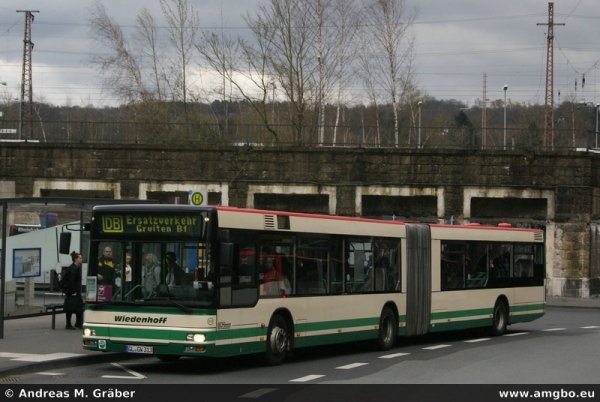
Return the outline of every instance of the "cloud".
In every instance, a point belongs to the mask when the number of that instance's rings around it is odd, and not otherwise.
[[[407,3],[419,7],[419,14],[414,27],[417,38],[418,82],[424,91],[439,99],[456,99],[468,102],[483,95],[483,74],[487,73],[487,93],[490,100],[503,97],[502,85],[509,85],[508,95],[513,101],[543,103],[545,90],[547,27],[539,24],[548,22],[548,1],[505,0],[501,1],[463,0],[444,1],[434,0],[420,0]],[[92,0],[67,1],[57,0],[5,0],[0,7],[0,79],[8,84],[4,89],[19,94],[23,55],[23,14],[15,10],[39,10],[32,26],[32,40],[35,45],[32,56],[34,97],[38,95],[55,104],[62,104],[69,96],[74,103],[80,99],[99,105],[109,103],[111,97],[103,88],[98,73],[82,63],[94,49],[88,37],[87,17]],[[567,24],[554,27],[554,74],[555,102],[560,89],[562,101],[568,97],[600,103],[600,75],[597,67],[600,62],[600,37],[596,34],[600,16],[597,0],[561,0],[554,3],[554,22]],[[253,13],[257,5],[267,0],[187,0],[199,13],[203,30],[225,25],[231,34],[248,35],[242,15],[248,12]],[[103,4],[127,34],[131,32],[137,12],[146,6],[160,22],[164,23],[158,0],[104,0]],[[359,85],[353,85],[352,92],[362,91]],[[585,87],[580,86],[584,75],[586,79]]]

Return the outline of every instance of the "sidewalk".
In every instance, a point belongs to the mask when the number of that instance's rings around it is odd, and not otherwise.
[[[51,329],[51,315],[46,316],[12,319],[4,321],[4,339],[0,339],[0,378],[16,375],[44,371],[52,371],[66,367],[143,358],[145,355],[117,353],[101,353],[84,350],[81,345],[82,341],[82,335],[80,330],[65,330],[65,314],[56,314],[56,330]],[[547,298],[547,305],[549,309],[558,308],[593,308],[600,309],[600,299],[583,299],[561,298]]]
[[[585,299],[575,298],[553,297],[547,297],[547,307],[551,308],[555,307],[566,308],[600,308],[600,298]]]
[[[82,346],[82,335],[81,330],[65,330],[65,313],[57,313],[56,318],[56,329],[52,330],[52,315],[43,316],[11,319],[4,321],[4,328],[3,339],[0,339],[0,378],[35,372],[56,370],[65,367],[69,367],[106,362],[110,362],[145,357],[141,355],[112,353],[103,353],[84,350]]]

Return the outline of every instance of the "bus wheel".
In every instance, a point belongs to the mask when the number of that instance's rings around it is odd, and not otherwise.
[[[508,310],[506,305],[502,300],[497,300],[494,307],[493,314],[492,331],[493,335],[497,336],[501,336],[506,332],[508,321]]]
[[[268,365],[273,366],[279,365],[284,361],[288,347],[289,341],[287,325],[284,319],[279,315],[275,315],[272,319],[268,331],[267,342],[266,361]]]
[[[177,355],[171,355],[159,354],[157,355],[156,355],[159,360],[163,362],[174,362],[178,360],[181,356]]]
[[[380,350],[386,351],[392,348],[396,339],[397,333],[397,328],[396,319],[394,314],[391,308],[385,307],[382,312],[380,319],[379,326],[379,331],[378,342]]]

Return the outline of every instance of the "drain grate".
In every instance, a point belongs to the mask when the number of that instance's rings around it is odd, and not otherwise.
[[[18,378],[14,377],[6,377],[4,378],[0,378],[0,382],[17,382],[18,380]]]

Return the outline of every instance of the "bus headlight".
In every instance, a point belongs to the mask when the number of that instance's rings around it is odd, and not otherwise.
[[[187,341],[198,343],[202,343],[205,342],[206,338],[204,334],[188,334],[186,338]]]
[[[95,336],[95,330],[90,328],[85,328],[83,331],[83,335],[87,337],[91,336]]]

